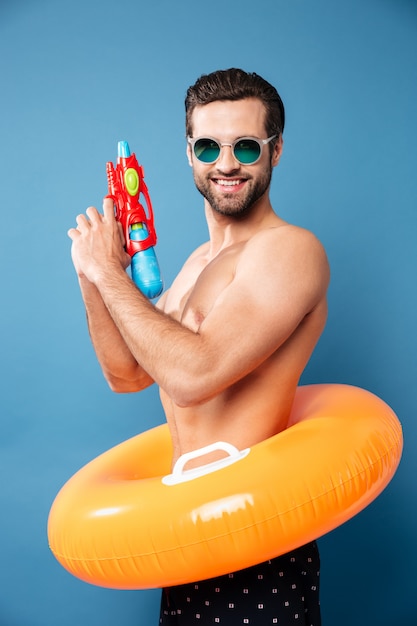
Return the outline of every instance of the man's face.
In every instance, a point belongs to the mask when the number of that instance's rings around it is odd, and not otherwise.
[[[241,217],[247,214],[255,203],[267,193],[271,181],[272,169],[278,163],[282,148],[282,142],[280,139],[273,148],[272,159],[269,146],[264,145],[260,159],[253,165],[243,165],[236,161],[231,146],[223,146],[217,161],[212,164],[201,163],[195,156],[189,145],[187,151],[189,161],[192,166],[196,186],[213,210],[223,215]],[[223,143],[232,143],[238,138],[251,136],[260,139],[266,139],[265,120],[265,108],[260,100],[251,98],[237,101],[219,101],[196,107],[192,116],[193,137],[212,137]]]

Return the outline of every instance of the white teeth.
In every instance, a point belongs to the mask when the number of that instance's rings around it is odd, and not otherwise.
[[[239,180],[233,180],[217,179],[217,183],[224,186],[234,186],[239,185],[241,181]]]

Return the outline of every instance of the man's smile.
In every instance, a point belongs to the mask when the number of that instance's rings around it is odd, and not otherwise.
[[[239,179],[219,178],[212,178],[211,180],[217,187],[223,189],[221,190],[234,193],[240,191],[246,182],[246,179],[238,178]]]

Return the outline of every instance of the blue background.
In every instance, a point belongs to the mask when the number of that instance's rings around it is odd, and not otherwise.
[[[129,397],[112,394],[105,385],[89,341],[66,231],[89,204],[99,205],[106,190],[105,161],[115,160],[117,140],[127,139],[143,164],[156,216],[159,260],[168,285],[190,251],[207,236],[201,198],[195,190],[185,155],[183,101],[186,89],[201,73],[236,65],[261,74],[278,87],[287,109],[284,155],[273,179],[272,202],[281,217],[315,231],[326,247],[332,268],[329,323],[302,382],[345,382],[372,390],[394,408],[403,425],[405,438],[404,458],[392,483],[368,509],[321,540],[323,626],[416,626],[416,391],[416,199],[417,4],[408,0],[268,0],[229,2],[110,0],[2,0],[0,10],[1,115],[0,119],[1,225],[1,290],[0,469],[1,473],[0,562],[0,626],[125,626],[157,624],[158,590],[130,592],[99,589],[76,580],[61,568],[49,552],[45,530],[49,508],[61,485],[83,464],[120,441],[164,420],[156,388]]]

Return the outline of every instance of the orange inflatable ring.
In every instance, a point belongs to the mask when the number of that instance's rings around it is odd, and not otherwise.
[[[172,449],[167,425],[159,426],[118,445],[89,463],[69,480],[56,497],[50,512],[48,527],[50,548],[60,563],[75,576],[94,585],[123,589],[140,589],[174,585],[215,576],[234,571],[285,553],[323,535],[355,515],[379,495],[393,476],[400,460],[402,449],[402,431],[398,420],[388,405],[371,393],[355,387],[329,384],[298,387],[289,429],[242,452],[220,443],[228,454],[221,468],[216,464],[204,466],[199,475],[193,470],[184,470],[183,456],[170,475]]]

